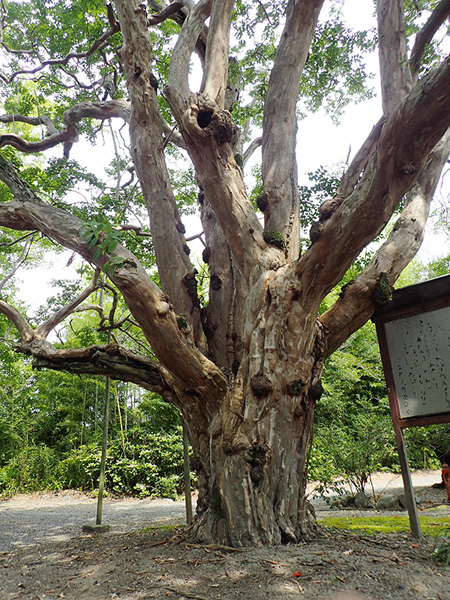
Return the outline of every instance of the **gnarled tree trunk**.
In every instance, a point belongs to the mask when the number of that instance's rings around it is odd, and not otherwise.
[[[262,225],[247,193],[242,170],[242,137],[231,117],[229,72],[229,42],[234,0],[204,0],[171,4],[152,16],[138,0],[115,0],[114,7],[107,3],[108,30],[85,53],[70,55],[59,61],[64,67],[71,58],[89,57],[121,31],[120,59],[130,100],[82,102],[63,113],[64,128],[59,132],[49,118],[6,114],[0,120],[47,126],[52,134],[37,143],[10,133],[0,137],[0,146],[9,145],[23,152],[38,152],[63,142],[67,155],[83,118],[123,118],[129,123],[132,156],[148,215],[161,286],[156,285],[134,254],[120,245],[102,254],[100,244],[87,242],[84,223],[75,215],[41,199],[6,158],[0,155],[0,179],[12,193],[0,201],[0,226],[22,231],[37,231],[78,253],[98,270],[106,269],[115,293],[120,293],[153,352],[139,354],[111,344],[80,349],[57,349],[46,340],[51,329],[77,310],[96,310],[105,321],[101,307],[82,304],[98,286],[97,275],[82,294],[35,329],[15,308],[0,300],[0,311],[14,323],[20,335],[19,350],[34,356],[37,365],[76,372],[98,373],[134,383],[156,392],[181,410],[192,444],[199,485],[198,515],[193,529],[201,539],[239,546],[297,541],[315,528],[305,497],[306,476],[315,405],[323,392],[320,381],[325,359],[370,317],[378,303],[388,300],[392,285],[419,248],[437,180],[450,152],[449,57],[419,77],[424,48],[450,13],[450,0],[439,2],[417,39],[410,58],[407,53],[403,0],[379,0],[378,14],[383,114],[343,175],[337,194],[323,204],[311,232],[311,244],[301,256],[296,154],[296,111],[298,92],[323,0],[287,0],[285,22],[266,91],[262,136],[251,148],[262,146],[262,192],[257,202],[265,217]],[[209,303],[201,309],[197,293],[196,272],[187,252],[186,240],[164,155],[169,142],[187,150],[198,183],[205,242],[204,260],[209,264]],[[169,18],[181,26],[163,89],[163,104],[177,124],[172,126],[163,118],[153,68],[155,63],[149,29]],[[357,278],[348,284],[332,307],[319,315],[320,304],[366,247],[381,232],[405,197],[406,203],[392,232]],[[191,53],[198,52],[204,72],[200,91],[193,93],[188,85]],[[3,80],[10,84],[20,73],[33,74],[59,62],[46,62],[32,70],[20,70]],[[160,4],[148,2],[155,11]]]

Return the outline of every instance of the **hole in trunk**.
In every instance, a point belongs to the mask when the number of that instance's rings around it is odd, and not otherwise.
[[[200,128],[206,128],[210,123],[212,119],[213,112],[211,111],[202,110],[198,112],[197,121]]]

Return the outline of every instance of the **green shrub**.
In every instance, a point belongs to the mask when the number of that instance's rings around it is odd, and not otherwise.
[[[125,452],[121,440],[114,440],[108,448],[106,465],[105,486],[108,491],[118,494],[128,494],[139,497],[152,496],[162,496],[175,498],[183,492],[183,448],[180,430],[171,434],[155,433],[138,437],[135,431],[132,437],[133,442],[125,442]],[[60,464],[61,482],[64,487],[88,490],[94,490],[98,485],[100,469],[101,451],[99,446],[92,444],[72,450]]]
[[[353,416],[351,425],[335,424],[318,426],[312,450],[310,462],[309,479],[319,481],[323,490],[328,489],[335,489],[335,479],[340,478],[342,482],[352,485],[359,491],[363,491],[371,474],[378,470],[388,467],[392,468],[396,461],[395,439],[389,417],[376,410],[368,410],[364,413],[358,413]]]
[[[84,490],[92,490],[97,487],[100,472],[101,448],[94,444],[89,444],[76,449],[71,450],[60,463],[61,481],[63,487]]]
[[[19,492],[33,492],[50,489],[53,490],[61,489],[60,472],[56,453],[51,449],[43,445],[34,446],[34,445],[23,449],[14,456],[0,471],[0,492],[3,494],[11,494]]]
[[[445,528],[440,534],[437,538],[435,549],[433,555],[434,560],[437,562],[444,563],[447,567],[450,563],[450,528]]]

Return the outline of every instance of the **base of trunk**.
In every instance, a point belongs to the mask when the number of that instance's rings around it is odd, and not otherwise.
[[[232,547],[238,547],[276,545],[300,542],[312,538],[317,530],[314,508],[306,501],[305,510],[299,517],[296,526],[281,515],[266,515],[266,523],[262,526],[255,526],[253,518],[231,522],[224,516],[217,516],[211,508],[195,519],[193,527],[191,531],[196,540],[202,543],[216,543]]]

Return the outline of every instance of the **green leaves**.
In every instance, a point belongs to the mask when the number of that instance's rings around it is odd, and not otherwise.
[[[105,220],[101,219],[96,221],[92,221],[84,224],[82,232],[83,239],[88,243],[88,248],[91,250],[95,248],[93,259],[95,261],[101,256],[106,256],[114,252],[120,240],[120,232]],[[109,257],[104,262],[102,269],[108,276],[112,276],[117,268],[124,264],[125,259],[116,255],[115,257]]]
[[[319,25],[315,34],[300,86],[300,95],[307,109],[314,112],[323,107],[336,122],[346,106],[352,102],[358,102],[374,96],[374,90],[368,84],[369,80],[373,78],[373,74],[367,73],[365,63],[365,54],[374,49],[374,32],[364,31],[356,32],[345,27],[338,19]]]

